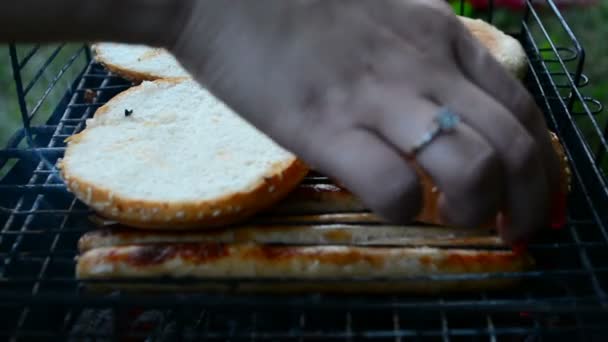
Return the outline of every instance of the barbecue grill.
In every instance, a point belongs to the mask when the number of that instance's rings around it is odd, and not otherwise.
[[[546,231],[528,246],[537,261],[536,269],[527,272],[423,277],[404,280],[439,282],[459,278],[517,278],[523,280],[522,286],[503,291],[427,296],[400,294],[376,296],[313,293],[282,295],[241,293],[233,290],[244,284],[262,282],[254,279],[215,279],[227,289],[219,293],[197,292],[132,293],[127,291],[91,292],[74,275],[77,241],[82,234],[98,227],[90,218],[90,210],[68,193],[54,166],[65,150],[65,138],[82,130],[97,108],[133,84],[110,73],[94,62],[87,45],[27,46],[11,44],[9,50],[23,125],[0,152],[0,308],[0,335],[2,340],[20,341],[41,340],[142,340],[152,341],[197,340],[297,341],[318,340],[354,341],[359,340],[400,341],[413,339],[450,340],[603,340],[608,334],[608,228],[607,144],[608,122],[601,114],[602,104],[584,94],[584,87],[591,81],[583,74],[584,50],[552,1],[527,2],[521,21],[513,34],[522,42],[529,56],[530,69],[525,82],[546,115],[549,126],[561,139],[572,167],[573,180],[566,225],[563,229]],[[355,225],[383,224],[346,219],[357,213],[340,213],[324,223]],[[277,214],[265,223],[304,224]],[[309,184],[322,184],[330,182],[321,175],[310,175],[305,182]],[[170,285],[178,281],[168,279],[136,280],[131,281]],[[264,282],[307,282],[303,279],[265,279]],[[562,31],[553,40],[547,31],[548,24]],[[492,21],[492,2],[485,20]],[[54,103],[49,102],[57,94],[64,94]],[[370,279],[352,279],[364,283]]]

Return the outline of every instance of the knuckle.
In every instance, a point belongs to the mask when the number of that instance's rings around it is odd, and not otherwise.
[[[308,114],[308,115],[312,115],[324,112],[327,105],[326,91],[322,87],[315,85],[311,83],[303,86],[300,93],[296,95],[297,97],[297,108],[301,111]]]
[[[441,208],[442,214],[452,225],[463,227],[471,227],[480,225],[485,221],[490,214],[492,206],[490,203],[478,201],[463,201],[453,200],[446,204]]]
[[[496,178],[500,171],[500,162],[498,157],[494,150],[490,148],[486,148],[480,152],[473,158],[467,161],[467,165],[463,173],[459,173],[463,178],[456,179],[451,182],[455,185],[450,193],[446,194],[446,202],[442,210],[443,215],[453,224],[459,226],[469,226],[481,224],[491,216],[495,211],[499,200],[501,196],[501,189],[497,187]]]
[[[488,147],[480,151],[471,160],[467,161],[467,165],[464,179],[460,182],[455,182],[460,185],[460,191],[464,194],[478,194],[487,189],[488,186],[491,186],[493,178],[500,173],[500,161],[496,152],[492,148]]]
[[[422,20],[433,25],[428,25],[428,28],[439,31],[443,31],[451,27],[457,19],[449,5],[444,1],[414,0],[410,2],[407,10],[410,17],[422,21]]]
[[[384,179],[388,180],[378,184],[378,188],[375,194],[370,197],[371,206],[375,208],[380,214],[396,222],[405,222],[409,220],[418,213],[421,203],[421,189],[417,182],[413,182],[411,178],[405,175],[392,174],[389,179],[386,172],[379,173],[379,176],[385,177],[377,179]]]
[[[528,171],[537,159],[538,149],[536,144],[532,137],[527,134],[519,134],[516,138],[512,140],[512,143],[509,147],[508,168],[512,174],[518,177],[522,177],[527,175]]]
[[[384,180],[386,186],[381,186],[381,198],[382,202],[393,202],[400,199],[408,194],[412,191],[412,182],[410,178],[397,172],[387,163],[387,164],[377,168],[371,176],[375,179]]]

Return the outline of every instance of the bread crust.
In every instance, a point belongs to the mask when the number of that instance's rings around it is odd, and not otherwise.
[[[399,291],[425,293],[498,289],[514,285],[518,282],[518,278],[483,276],[475,279],[474,274],[521,272],[530,269],[534,262],[528,255],[514,253],[510,251],[478,251],[457,249],[357,247],[347,246],[326,246],[304,247],[239,244],[192,243],[188,244],[157,244],[99,248],[88,251],[79,257],[76,272],[77,278],[83,280],[96,280],[110,279],[119,283],[108,283],[104,286],[124,288],[119,280],[140,279],[151,279],[150,283],[137,285],[131,284],[132,288],[162,290],[163,285],[153,281],[163,277],[176,280],[197,278],[202,279],[192,289],[205,289],[204,284],[212,283],[214,278],[220,280],[249,278],[258,280],[284,278],[294,280],[290,287],[290,281],[273,282],[266,290],[276,292],[322,291],[327,292],[376,292]],[[264,290],[262,284],[248,286],[246,282],[239,282],[238,286],[246,291]],[[188,285],[177,282],[172,288],[187,289]],[[470,280],[454,277],[459,275],[472,276]],[[325,280],[337,280],[337,283],[323,282]],[[367,279],[361,283],[357,279]]]
[[[161,243],[248,243],[298,245],[342,245],[365,246],[425,246],[434,247],[441,246],[452,247],[465,246],[488,247],[499,247],[504,245],[500,238],[488,230],[459,229],[446,227],[366,225],[362,224],[296,225],[260,225],[249,224],[240,226],[202,232],[198,231],[191,231],[169,232],[165,231],[151,232],[142,232],[120,227],[91,231],[86,233],[79,239],[78,248],[81,253],[97,248],[117,246],[154,244]]]
[[[284,200],[271,209],[272,214],[309,214],[348,213],[364,212],[368,209],[361,200],[344,188],[333,184],[303,184],[298,187]],[[431,177],[419,167],[418,171],[423,197],[423,203],[420,211],[414,220],[417,222],[435,225],[444,225],[438,204],[440,192]],[[554,133],[550,132],[552,146],[560,161],[560,176],[559,191],[563,194],[568,194],[571,186],[571,172],[568,160],[563,147]],[[477,228],[495,228],[495,221],[490,221]]]
[[[136,84],[146,81],[167,80],[177,80],[187,78],[183,76],[177,76],[173,77],[163,76],[147,72],[142,72],[114,63],[101,52],[98,44],[92,44],[91,47],[95,61],[102,65],[105,68],[112,73]]]
[[[416,219],[417,221],[430,224],[435,224],[440,225],[444,224],[441,215],[439,205],[439,197],[441,193],[437,187],[429,174],[420,169],[418,171],[423,191],[423,205],[421,210]],[[569,164],[563,147],[554,133],[550,132],[551,139],[554,150],[560,160],[559,190],[561,194],[568,194],[570,190],[571,178],[571,174]],[[491,220],[480,227],[495,227],[495,220]]]
[[[424,223],[440,225],[444,224],[442,220],[439,205],[439,200],[440,192],[430,176],[422,170],[418,170],[418,172],[422,186],[423,198],[423,205],[421,210],[416,219],[416,221]],[[558,186],[561,194],[566,195],[569,193],[571,185],[571,173],[569,163],[563,147],[554,133],[550,131],[552,145],[559,159],[560,165],[560,182]],[[495,227],[495,219],[481,225],[482,228]]]
[[[60,173],[68,188],[77,198],[103,216],[134,228],[155,229],[196,229],[210,228],[232,224],[242,221],[261,211],[269,208],[286,196],[298,185],[308,172],[308,167],[295,156],[286,162],[277,163],[272,166],[272,170],[255,184],[249,190],[237,193],[232,193],[213,200],[191,201],[176,201],[168,202],[120,197],[114,194],[112,190],[80,178],[71,174],[67,161],[72,151],[68,148],[63,159],[57,163]],[[108,112],[113,102],[139,89],[134,87],[118,95],[96,112],[95,117],[103,115]],[[66,139],[69,144],[76,143],[87,133],[87,129]],[[181,78],[177,79],[154,81],[158,83],[176,84],[187,79]]]
[[[289,193],[307,173],[307,167],[295,158],[289,166],[276,166],[276,172],[259,183],[253,190],[242,193],[231,194],[215,200],[194,202],[166,202],[124,198],[113,195],[113,191],[69,175],[69,169],[61,167],[61,173],[72,193],[80,200],[91,207],[102,215],[125,225],[136,228],[155,229],[200,229],[211,228],[233,224],[244,220],[259,212],[271,207]]]
[[[267,209],[268,213],[284,215],[308,215],[305,220],[322,220],[324,214],[341,213],[348,219],[354,215],[352,219],[358,222],[363,220],[370,222],[382,222],[382,219],[372,214],[366,213],[366,206],[354,195],[345,189],[333,184],[302,184],[296,186],[299,181],[290,184],[296,189],[284,194],[285,198],[261,210]],[[416,218],[417,222],[436,225],[442,225],[438,204],[439,193],[432,180],[428,175],[421,173],[421,178],[424,203],[420,212]],[[560,190],[564,195],[570,191],[571,174],[567,158],[564,151],[555,134],[551,134],[553,145],[559,157],[562,170],[560,174]],[[302,179],[306,171],[302,165],[296,178]],[[494,222],[488,222],[479,228],[494,228]],[[183,229],[196,228],[196,223]],[[285,216],[278,220],[284,222]],[[365,215],[362,219],[358,215]]]
[[[297,188],[286,200],[279,203],[277,199],[273,199],[270,204],[257,207],[256,211],[271,208],[273,204],[278,204],[272,211],[278,213],[325,213],[349,211],[365,211],[366,207],[360,200],[344,189],[331,185],[318,185],[308,186],[304,185]],[[521,47],[515,39],[506,35],[491,25],[483,21],[460,17],[464,24],[472,32],[493,52],[500,56],[510,52],[503,46],[517,46]],[[439,210],[438,201],[440,193],[429,175],[421,169],[418,169],[419,176],[423,191],[423,203],[421,211],[416,218],[417,222],[439,225],[443,224]],[[156,222],[148,223],[139,222],[137,215],[115,215],[111,213],[140,203],[119,203],[108,210],[99,211],[105,216],[123,223],[144,228],[161,228],[166,227],[167,223]],[[568,194],[570,187],[571,175],[566,155],[556,135],[551,133],[552,142],[561,164],[560,181],[560,190],[562,194]],[[293,188],[296,183],[295,179],[300,180],[307,167],[295,159],[291,169],[287,168],[282,176],[278,176],[280,181],[287,182],[289,187]],[[512,66],[511,71],[520,74],[528,67],[523,50],[513,51],[513,59],[501,63]],[[202,215],[206,216],[211,212],[225,208],[231,208],[230,203],[223,206],[216,206],[198,209],[192,207],[168,209],[171,214],[183,213],[189,216],[193,214],[198,215],[197,210],[203,210]],[[99,189],[91,188],[95,199],[103,203],[107,202],[109,196],[103,196],[104,191]],[[195,228],[200,222],[193,220],[182,226],[171,222],[171,226],[177,229]],[[209,220],[210,227],[237,222],[239,218],[234,220]],[[81,184],[76,181],[74,188],[89,189],[90,184]],[[275,178],[268,187],[281,188]],[[147,207],[153,210],[158,207],[158,203],[150,203]],[[256,212],[251,212],[235,216],[249,217]],[[163,82],[178,82],[185,78],[179,78],[174,80],[168,80]],[[278,200],[287,193],[276,193]],[[492,227],[495,222],[489,222],[483,227]],[[105,105],[99,109],[98,113],[103,114]],[[117,96],[127,96],[127,91]],[[292,182],[288,181],[291,176],[295,177]],[[232,207],[239,206],[235,203]],[[77,135],[72,139],[78,139]]]
[[[521,44],[517,39],[504,33],[496,27],[487,22],[480,19],[475,19],[459,16],[460,20],[471,34],[480,42],[502,66],[518,79],[523,79],[528,71],[528,60],[527,55]]]

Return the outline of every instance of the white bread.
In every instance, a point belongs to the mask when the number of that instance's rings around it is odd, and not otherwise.
[[[464,25],[489,51],[499,63],[511,73],[521,80],[524,77],[528,69],[528,59],[525,51],[519,41],[513,37],[505,33],[494,26],[480,19],[473,19],[465,17],[459,17]]]
[[[221,102],[191,80],[167,80],[144,83],[119,95],[98,110],[93,119],[87,120],[87,129],[69,139],[65,155],[59,165],[63,178],[69,189],[82,201],[104,216],[130,226],[146,228],[205,228],[237,222],[273,205],[298,185],[307,172],[307,168],[294,156],[242,119]]]
[[[82,280],[99,280],[108,279],[122,283],[104,284],[109,287],[157,290],[162,291],[165,283],[154,281],[162,277],[179,280],[201,278],[192,289],[208,291],[213,279],[222,278],[244,279],[292,278],[294,282],[282,281],[277,283],[250,287],[244,282],[239,282],[238,286],[241,290],[284,292],[303,291],[346,292],[385,292],[400,291],[426,293],[433,293],[445,291],[467,291],[496,289],[514,285],[516,278],[484,276],[480,274],[527,271],[534,263],[529,256],[508,251],[482,251],[458,249],[362,247],[344,246],[325,246],[303,247],[243,244],[194,243],[172,244],[157,244],[99,248],[87,251],[79,257],[76,272],[77,277]],[[188,282],[176,282],[172,290],[188,288]],[[134,278],[151,279],[148,283],[135,283]],[[477,273],[479,278],[467,280],[453,276],[466,276],[474,278]],[[322,282],[330,279],[342,280],[338,283]],[[373,283],[383,279],[393,279],[389,282]],[[356,280],[364,278],[369,282],[360,282]],[[103,282],[92,284],[104,286]]]
[[[183,68],[170,52],[164,49],[155,48],[139,45],[112,43],[98,43],[91,46],[96,60],[116,74],[133,81],[155,80],[165,78],[179,78],[189,76],[188,72]],[[465,25],[490,51],[495,58],[509,71],[519,78],[523,78],[527,70],[527,56],[520,43],[514,38],[506,34],[487,22],[477,19],[472,19],[464,17],[459,17]]]
[[[461,229],[445,227],[411,226],[404,226],[352,224],[301,224],[293,225],[289,224],[263,225],[247,224],[242,226],[210,231],[150,232],[144,232],[121,228],[96,230],[85,233],[79,240],[78,247],[81,253],[97,248],[116,246],[165,243],[198,243],[202,242],[233,243],[281,244],[290,245],[346,245],[369,246],[431,246],[435,247],[442,246],[454,247],[459,246],[492,247],[505,246],[500,238],[488,230],[470,229]]]
[[[124,78],[135,82],[150,81],[160,79],[189,77],[189,73],[182,67],[175,57],[166,50],[162,48],[155,48],[142,45],[136,45],[104,42],[93,44],[91,48],[97,61],[103,65],[112,72]]]

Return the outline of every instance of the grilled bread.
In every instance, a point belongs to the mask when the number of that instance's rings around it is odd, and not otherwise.
[[[290,215],[300,215],[304,214],[313,215],[329,214],[338,212],[357,213],[362,213],[368,210],[364,203],[357,197],[341,186],[330,184],[302,184],[289,194],[287,198],[271,208],[270,211],[275,214]],[[419,170],[420,179],[422,186],[423,202],[421,210],[415,219],[416,222],[437,225],[442,225],[441,216],[438,204],[440,192],[429,175]],[[567,157],[561,144],[555,134],[550,133],[553,146],[559,158],[561,171],[559,189],[560,193],[566,195],[570,192],[571,174]],[[492,221],[478,228],[493,228],[496,222]]]
[[[97,248],[88,251],[79,257],[76,272],[78,278],[82,280],[112,280],[106,284],[97,282],[92,286],[139,290],[227,290],[213,285],[213,279],[224,278],[239,280],[237,290],[284,292],[319,291],[328,292],[391,292],[400,291],[430,294],[442,292],[486,290],[505,288],[514,284],[519,280],[514,277],[489,277],[486,273],[504,273],[525,271],[534,264],[529,256],[508,251],[489,251],[456,249],[364,247],[346,246],[317,246],[311,247],[244,244],[200,243],[159,243],[155,244]],[[163,282],[137,283],[133,279],[159,279],[159,277],[177,280],[174,284]],[[259,283],[260,279],[282,279],[282,281],[269,283]],[[256,279],[258,284],[247,283],[243,278]],[[198,278],[194,283],[185,280]]]
[[[193,81],[185,79],[146,82],[119,95],[98,110],[83,132],[69,138],[64,158],[59,164],[62,176],[68,188],[78,198],[103,216],[132,227],[179,229],[212,227],[237,222],[273,205],[294,189],[307,173],[307,167],[293,155],[279,146],[233,112],[226,106]]]
[[[489,51],[500,64],[519,79],[523,79],[528,69],[528,59],[525,51],[519,41],[513,37],[506,34],[494,26],[480,19],[474,19],[463,17],[459,17],[465,26]]]
[[[369,225],[361,224],[289,224],[262,225],[250,224],[218,230],[206,231],[190,231],[170,232],[166,231],[144,232],[122,228],[102,229],[88,232],[79,239],[79,251],[83,253],[96,248],[146,244],[171,243],[245,243],[299,245],[348,245],[371,246],[407,246],[411,247],[422,246],[437,246],[497,247],[504,246],[500,238],[490,230],[472,229],[458,229],[446,227]]]
[[[96,60],[103,65],[110,71],[128,80],[136,82],[147,81],[151,81],[159,79],[184,78],[189,76],[188,72],[182,67],[175,57],[166,50],[162,48],[155,48],[142,45],[138,45],[114,43],[104,43],[92,44],[92,50]]]
[[[176,78],[187,77],[189,74],[167,50],[138,45],[111,43],[96,43],[92,47],[96,60],[112,72],[134,82],[167,78]],[[506,69],[519,78],[525,75],[527,68],[527,57],[520,43],[514,38],[504,33],[492,25],[479,19],[472,19],[464,17],[459,17],[468,29],[489,49],[492,54]]]

